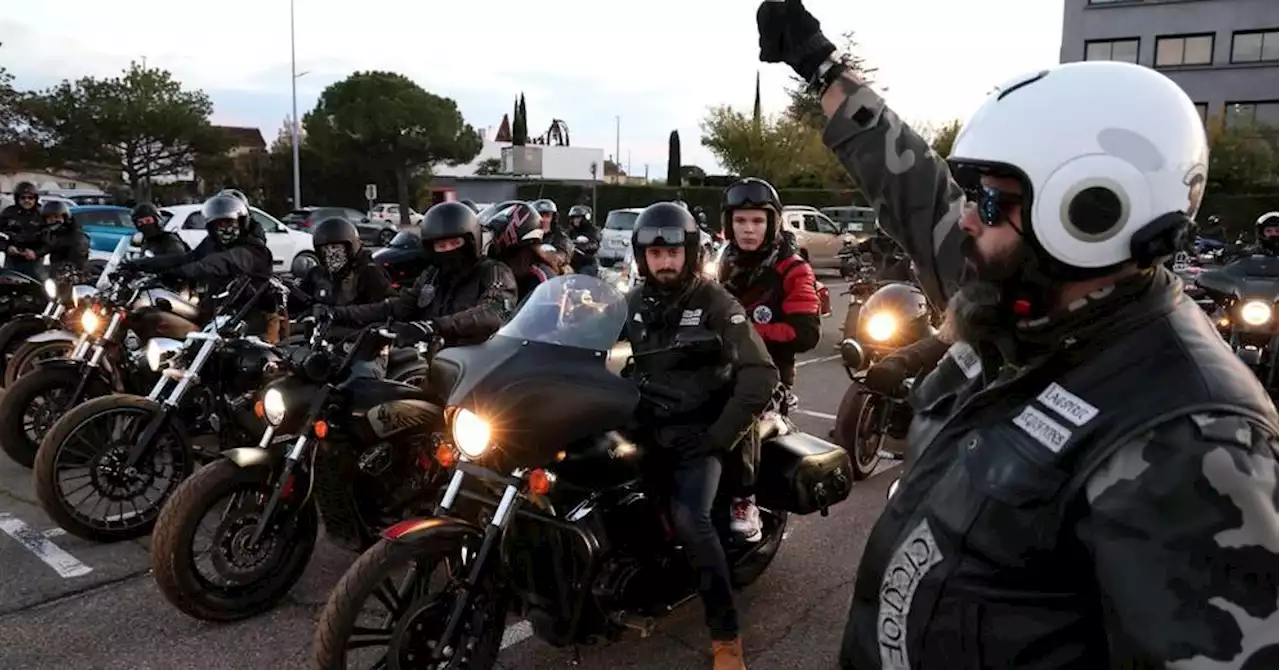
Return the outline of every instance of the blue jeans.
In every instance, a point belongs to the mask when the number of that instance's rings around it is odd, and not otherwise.
[[[673,471],[670,499],[674,528],[698,574],[698,591],[705,608],[706,622],[713,640],[725,641],[737,638],[739,634],[739,623],[733,597],[727,558],[718,533],[712,519],[712,511],[722,473],[722,463],[716,455],[678,460]]]

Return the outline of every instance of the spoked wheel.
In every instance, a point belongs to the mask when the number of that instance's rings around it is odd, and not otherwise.
[[[854,383],[848,388],[838,411],[835,432],[836,441],[849,453],[854,468],[853,475],[855,480],[864,480],[871,476],[881,460],[881,452],[885,439],[889,406],[880,397],[865,391],[860,384]]]
[[[41,361],[66,357],[74,350],[75,344],[71,342],[61,341],[26,343],[16,351],[7,364],[4,373],[5,386],[9,387],[19,378],[35,370],[37,365]]]
[[[308,504],[291,525],[269,525],[257,543],[251,541],[274,484],[269,467],[242,467],[224,458],[206,465],[179,486],[156,522],[151,547],[153,574],[162,593],[175,607],[200,620],[229,621],[245,618],[270,609],[286,595],[302,575],[313,552],[318,532],[318,518],[314,504]],[[276,513],[282,522],[286,517],[282,509]]]
[[[328,670],[347,668],[389,668],[435,670],[488,670],[495,665],[505,627],[505,598],[493,577],[488,577],[471,593],[471,600],[454,639],[445,642],[436,661],[435,646],[445,628],[464,579],[480,546],[478,537],[458,541],[444,541],[427,549],[382,540],[369,549],[349,568],[334,589],[317,624],[313,647],[313,667]]]
[[[73,535],[98,542],[110,542],[137,538],[149,534],[165,501],[194,468],[192,454],[183,437],[175,427],[167,426],[155,437],[156,443],[150,454],[135,466],[127,465],[127,454],[158,409],[158,404],[137,396],[117,394],[91,400],[78,406],[55,423],[40,445],[35,464],[36,493],[43,509],[57,524]]]
[[[29,468],[33,466],[41,440],[62,415],[70,409],[73,402],[72,394],[81,377],[78,370],[45,368],[19,378],[0,398],[0,447],[19,464]],[[93,396],[102,396],[110,391],[100,383],[87,384],[84,393]]]

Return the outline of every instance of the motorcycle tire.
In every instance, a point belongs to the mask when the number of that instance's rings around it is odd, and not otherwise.
[[[172,457],[173,465],[168,490],[151,499],[148,509],[133,508],[134,514],[113,519],[107,517],[91,518],[70,508],[58,476],[58,467],[69,450],[66,445],[90,421],[117,414],[134,415],[142,421],[136,428],[140,432],[152,415],[160,410],[160,405],[146,398],[128,394],[112,394],[81,403],[57,421],[41,442],[34,465],[34,475],[37,497],[43,509],[56,524],[74,536],[96,542],[105,543],[136,539],[150,534],[165,502],[181,481],[192,473],[195,455],[181,428],[171,423],[155,439],[162,440],[168,438],[169,444],[158,446],[152,454],[152,465],[161,453]],[[98,445],[98,452],[93,455],[92,473],[96,492],[102,494],[97,484],[103,480],[103,461],[108,457],[118,457],[132,444]]]
[[[79,383],[81,372],[71,368],[41,368],[19,378],[0,397],[0,448],[17,463],[27,468],[33,467],[42,437],[48,433],[60,415],[73,408],[73,404],[65,397],[58,399],[60,406],[53,409],[52,419],[46,423],[35,423],[29,431],[26,425],[26,419],[37,399],[43,399],[46,403],[51,402],[57,391],[63,391],[64,396],[69,395]],[[81,399],[98,397],[112,393],[109,387],[95,379],[87,383],[81,394]]]
[[[875,441],[873,450],[867,445],[860,445],[861,436],[859,430],[868,413],[874,409],[874,402],[878,397],[865,391],[859,383],[851,383],[845,393],[838,408],[835,424],[835,442],[849,453],[853,469],[852,475],[855,481],[865,480],[873,474],[881,459],[880,447],[884,440],[884,436]]]
[[[65,357],[71,354],[75,347],[74,342],[58,341],[27,342],[18,348],[7,363],[4,372],[4,387],[7,388],[13,385],[16,380],[36,369],[36,363],[42,360]]]
[[[312,648],[313,656],[312,667],[327,670],[346,669],[345,644],[354,634],[366,601],[383,589],[383,584],[400,568],[415,562],[432,565],[442,558],[460,556],[462,547],[455,541],[444,541],[427,548],[383,539],[363,553],[348,569],[333,589],[316,625]],[[493,580],[498,570],[485,570],[486,578],[474,590],[485,598],[483,613],[484,629],[466,640],[470,645],[457,640],[451,645],[456,649],[464,650],[467,655],[458,666],[474,670],[491,670],[496,664],[505,628],[506,601],[500,588]],[[459,635],[467,635],[476,616],[468,616]],[[446,603],[452,603],[452,593],[441,593]],[[395,629],[403,623],[393,620],[387,627]],[[443,631],[424,631],[424,635],[438,635]],[[479,543],[478,537],[472,550],[477,550]],[[393,660],[390,667],[398,667]],[[496,557],[488,559],[497,562]]]
[[[0,364],[6,366],[18,349],[23,346],[28,338],[45,331],[47,327],[44,322],[26,318],[20,318],[0,326]]]
[[[302,576],[313,554],[319,530],[318,514],[314,503],[310,502],[289,529],[287,538],[264,534],[263,543],[269,542],[271,566],[262,574],[262,568],[255,565],[256,578],[233,586],[213,585],[196,570],[197,554],[192,550],[203,519],[218,505],[240,492],[262,493],[264,503],[271,494],[274,482],[269,466],[242,467],[227,459],[220,458],[206,465],[178,486],[159,516],[152,535],[151,558],[154,579],[164,597],[179,610],[199,620],[226,622],[245,619],[270,610],[286,596]],[[221,543],[221,531],[229,524],[232,545],[238,532],[250,532],[258,520],[261,506],[247,514],[231,510],[219,525],[214,540],[219,556],[229,553]],[[213,558],[215,567],[220,559]]]

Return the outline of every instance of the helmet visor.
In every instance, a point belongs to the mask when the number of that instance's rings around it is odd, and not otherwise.
[[[681,227],[671,226],[673,227],[641,228],[636,231],[636,245],[641,247],[656,246],[664,246],[668,247],[683,246],[685,238],[685,230]]]
[[[774,198],[770,188],[764,184],[756,182],[747,182],[732,186],[726,191],[724,207],[730,209],[759,208],[772,207],[774,203]]]

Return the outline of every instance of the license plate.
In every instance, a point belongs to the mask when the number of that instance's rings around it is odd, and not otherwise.
[[[624,239],[619,239],[615,238],[610,240],[610,246],[615,247],[628,247],[628,241]]]

